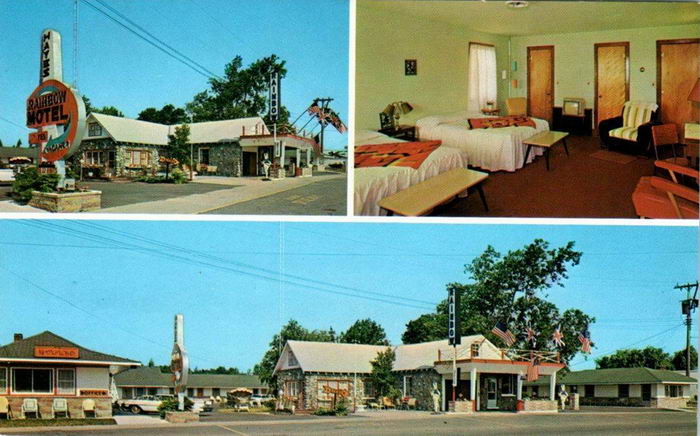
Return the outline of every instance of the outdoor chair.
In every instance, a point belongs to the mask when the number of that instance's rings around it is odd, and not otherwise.
[[[63,398],[57,398],[53,399],[52,406],[52,414],[55,419],[57,415],[61,414],[68,419],[68,409],[67,400]]]
[[[236,409],[238,412],[245,411],[249,411],[249,403],[248,398],[239,398],[236,405]]]
[[[37,399],[31,398],[24,398],[21,409],[22,415],[26,420],[27,416],[33,414],[35,418],[39,418],[39,412],[38,403]]]
[[[206,168],[207,174],[216,174],[218,169],[218,167],[217,166],[209,165]]]
[[[408,410],[412,409],[416,410],[417,400],[417,399],[413,397],[409,397],[405,405],[407,411]]]
[[[82,403],[83,418],[87,418],[90,414],[93,418],[97,418],[96,414],[95,401],[91,399],[85,399]]]
[[[371,399],[367,401],[367,406],[371,409],[380,409],[381,407],[380,403],[375,399]]]
[[[663,161],[656,161],[654,166],[667,170],[672,180],[654,176],[642,177],[632,195],[632,199],[636,213],[641,218],[670,219],[697,219],[699,215],[698,211],[699,197],[698,190],[678,183],[677,174],[685,175],[698,181],[700,175],[697,170]]]
[[[0,397],[0,415],[4,415],[6,419],[10,419],[11,415],[10,407],[8,399],[5,397]]]
[[[393,408],[395,409],[395,406],[392,399],[389,397],[383,397],[382,400],[382,408],[386,409]]]
[[[506,99],[506,107],[507,115],[511,116],[518,115],[527,115],[527,99],[523,97],[515,97]]]

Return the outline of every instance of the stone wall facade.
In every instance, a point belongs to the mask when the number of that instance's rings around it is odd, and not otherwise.
[[[84,418],[82,405],[84,400],[91,399],[95,401],[95,418],[112,418],[112,406],[110,397],[63,397],[45,396],[41,397],[35,396],[9,396],[8,398],[12,418],[17,419],[22,418],[22,405],[25,398],[34,398],[38,400],[39,412],[39,418],[53,418],[52,410],[53,398],[65,398],[67,401],[69,418]]]
[[[209,148],[209,165],[217,166],[216,175],[230,177],[242,177],[242,149],[238,143],[225,143],[221,144],[197,144],[194,149],[194,157],[197,162],[200,148]]]
[[[76,153],[68,160],[76,169],[80,167],[80,162],[84,157],[84,152],[89,151],[102,152],[102,164],[97,168],[89,168],[86,161],[83,165],[83,177],[90,177],[88,173],[92,172],[94,177],[104,178],[119,177],[136,177],[144,175],[150,175],[156,173],[160,167],[159,159],[162,153],[163,146],[148,145],[142,144],[130,144],[118,143],[108,138],[103,139],[87,140],[82,142],[77,153]],[[143,164],[131,164],[131,151],[149,152],[149,159]],[[109,152],[114,152],[114,168],[108,168]]]
[[[659,408],[667,408],[672,409],[683,408],[687,406],[688,398],[684,397],[660,397],[658,398],[652,398],[650,403],[650,407]]]
[[[523,412],[557,412],[558,408],[557,401],[555,400],[523,400]]]
[[[442,378],[435,370],[431,369],[426,370],[410,371],[404,371],[396,373],[397,374],[395,387],[402,392],[404,387],[403,382],[404,376],[409,376],[412,380],[411,392],[409,396],[416,398],[416,408],[420,410],[433,410],[433,400],[432,395],[433,385],[436,384],[438,389],[442,389]]]
[[[300,369],[281,371],[277,373],[279,389],[284,389],[285,383],[290,382],[302,382],[302,400],[297,403],[297,409],[310,410],[315,410],[321,407],[328,408],[332,406],[331,401],[332,396],[323,393],[321,386],[329,384],[334,385],[339,384],[348,390],[349,395],[347,399],[350,410],[357,406],[366,404],[369,398],[365,391],[365,380],[369,374],[314,373],[302,373]],[[325,399],[319,397],[325,395]]]
[[[449,401],[448,406],[448,411],[452,412],[461,413],[474,413],[474,402],[470,400],[463,400],[461,401]]]

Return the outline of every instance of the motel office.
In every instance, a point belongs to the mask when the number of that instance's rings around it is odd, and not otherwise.
[[[392,368],[397,377],[396,386],[404,397],[416,398],[416,409],[433,410],[433,390],[438,389],[440,393],[440,409],[444,411],[453,410],[465,412],[496,410],[515,411],[522,397],[523,381],[530,366],[530,353],[513,350],[501,350],[482,335],[462,336],[461,345],[456,348],[456,363],[460,375],[455,396],[463,400],[452,404],[452,370],[454,349],[445,340],[415,344],[400,345],[393,348],[397,357]],[[275,370],[283,395],[292,400],[297,410],[314,410],[321,407],[331,407],[340,394],[348,399],[354,408],[375,401],[377,393],[369,378],[372,369],[371,362],[386,346],[296,341],[287,341]],[[559,361],[557,353],[539,352],[541,361],[537,368],[540,375],[549,375],[546,396],[522,402],[522,411],[556,411],[555,387],[557,372],[566,366]]]
[[[320,152],[319,145],[311,139],[289,134],[276,135],[279,145],[275,146],[274,137],[260,117],[204,122],[188,124],[190,131],[189,141],[192,146],[192,153],[198,174],[238,177],[264,175],[263,162],[267,160],[281,164],[286,170],[279,177],[298,175],[297,167],[307,170],[302,175],[310,175],[310,169]],[[134,177],[157,172],[160,166],[159,158],[168,156],[167,151],[169,136],[174,134],[178,125],[167,125],[96,113],[91,113],[86,120],[87,130],[80,147],[80,152],[71,158],[74,164],[80,163],[83,170],[83,177],[98,178]]]

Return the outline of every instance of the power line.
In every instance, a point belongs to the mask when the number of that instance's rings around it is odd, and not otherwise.
[[[30,129],[25,126],[23,126],[12,121],[8,119],[1,116],[0,115],[0,120],[4,121],[15,126],[29,131]]]

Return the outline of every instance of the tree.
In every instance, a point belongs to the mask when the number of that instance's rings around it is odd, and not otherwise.
[[[188,123],[188,116],[184,109],[178,108],[171,104],[166,104],[160,109],[158,109],[151,107],[145,109],[139,113],[138,118],[140,120],[169,125]]]
[[[395,353],[393,349],[388,346],[386,350],[378,352],[376,358],[371,363],[372,369],[369,378],[373,385],[378,396],[394,396],[392,394],[395,389],[396,376],[393,372],[393,364],[395,360]]]
[[[389,341],[387,340],[385,330],[376,322],[368,318],[366,319],[358,320],[339,336],[339,342],[344,343],[364,344],[375,345],[389,345]]]
[[[674,369],[679,370],[685,370],[686,368],[685,348],[684,348],[674,353],[672,360],[672,364]],[[697,369],[698,363],[698,354],[696,349],[692,344],[690,347],[690,370]]]
[[[87,96],[83,95],[82,94],[82,99],[84,103],[86,114],[87,115],[89,115],[92,111],[93,110],[92,105],[90,100]]]
[[[325,342],[332,342],[332,335],[330,331],[320,330],[309,330],[303,327],[295,320],[290,320],[287,324],[282,327],[280,333],[274,335],[269,344],[269,347],[260,362],[255,365],[253,369],[253,373],[260,377],[261,381],[269,385],[273,392],[277,390],[277,378],[272,375],[275,367],[280,357],[282,348],[290,340]]]
[[[151,359],[149,359],[147,366],[150,368],[155,367],[155,363],[152,357]]]
[[[596,359],[597,367],[601,369],[612,368],[629,368],[642,367],[654,369],[671,369],[673,366],[670,355],[659,348],[649,346],[643,349],[622,349],[618,350],[613,354]]]
[[[22,142],[21,138],[19,139],[18,140],[15,146],[16,147],[20,147],[22,146]]]
[[[92,108],[92,112],[95,113],[99,113],[107,115],[109,115],[117,117],[124,117],[124,114],[114,106],[105,106],[101,108]]]
[[[176,127],[174,135],[169,135],[169,140],[168,144],[169,148],[169,155],[171,159],[176,159],[180,164],[185,163],[192,168],[192,163],[190,158],[191,152],[189,142],[190,128],[188,124],[183,124]],[[166,181],[168,178],[170,162],[166,160]]]
[[[259,116],[263,117],[267,125],[272,124],[268,112],[268,91],[271,74],[278,73],[281,80],[286,74],[285,62],[273,54],[256,61],[244,68],[241,56],[237,56],[225,66],[224,74],[222,79],[213,78],[209,81],[210,89],[196,94],[191,102],[187,103],[186,108],[193,122],[210,121]],[[278,124],[291,130],[288,110],[282,105],[280,109]]]
[[[546,351],[559,351],[563,360],[567,363],[579,349],[578,333],[596,320],[577,309],[569,309],[561,313],[555,305],[538,296],[555,285],[563,287],[562,281],[568,278],[567,269],[579,263],[582,253],[575,251],[573,241],[562,247],[551,249],[546,241],[537,239],[521,249],[510,251],[503,256],[491,246],[464,268],[472,283],[451,283],[446,286],[460,293],[460,328],[463,335],[482,334],[497,345],[503,342],[491,331],[497,321],[504,322],[517,338],[513,348]],[[433,313],[424,314],[409,322],[402,337],[403,343],[414,343],[445,339],[447,335],[447,301],[443,300]],[[558,349],[551,340],[552,334],[558,326],[563,336],[564,346]],[[528,326],[537,332],[535,344],[526,341],[524,331]]]
[[[0,138],[0,147],[3,147],[4,146],[2,141]]]

